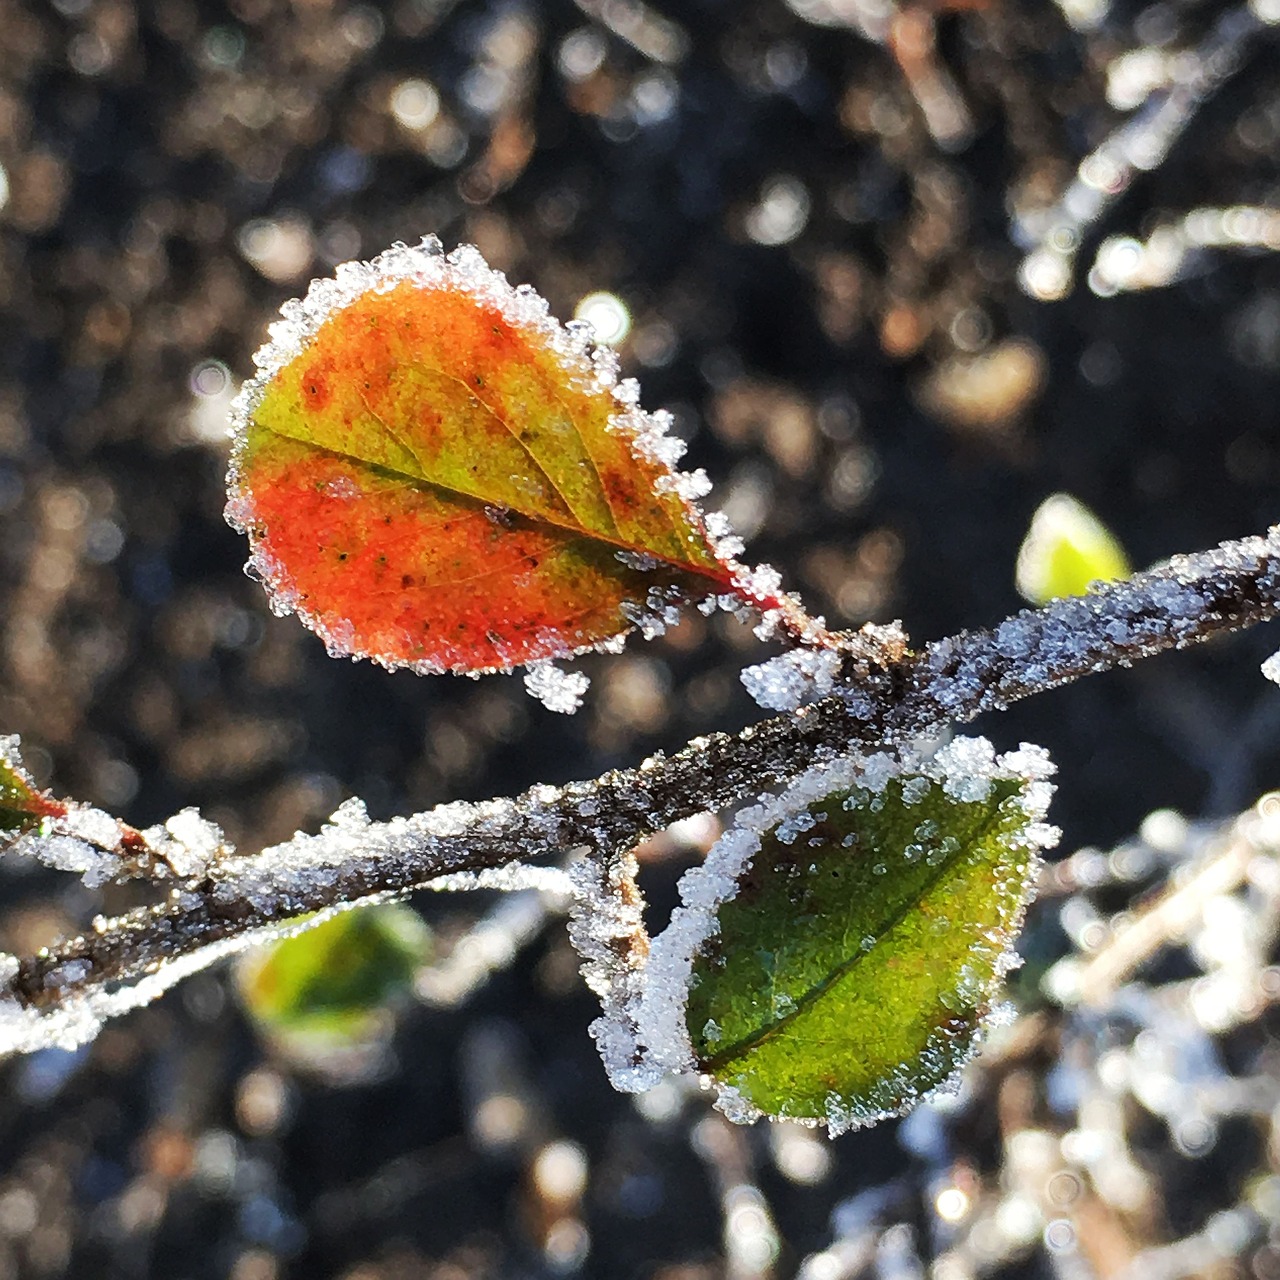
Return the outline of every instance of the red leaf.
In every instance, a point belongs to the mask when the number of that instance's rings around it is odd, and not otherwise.
[[[634,383],[617,385],[612,354],[594,354],[581,331],[561,328],[532,289],[513,289],[468,246],[444,258],[436,241],[415,248],[395,247],[371,263],[340,267],[337,280],[316,282],[304,302],[288,304],[237,404],[228,518],[252,539],[252,566],[266,583],[277,612],[295,611],[335,652],[425,671],[481,672],[582,652],[620,637],[638,623],[667,615],[673,602],[729,594],[761,609],[795,610],[771,585],[756,590],[749,575],[718,547],[693,499],[706,485],[672,470],[683,446],[664,434],[664,415],[647,415],[635,405]]]

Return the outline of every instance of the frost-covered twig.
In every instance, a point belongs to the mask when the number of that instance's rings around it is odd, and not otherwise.
[[[0,993],[0,1049],[17,1050],[89,1040],[103,1018],[136,1006],[213,960],[270,936],[304,913],[340,909],[404,893],[448,874],[499,868],[581,846],[613,867],[646,835],[697,813],[731,807],[798,776],[818,759],[860,745],[878,749],[899,745],[1075,679],[1271,619],[1280,613],[1280,531],[1279,525],[1265,536],[1243,539],[1098,589],[1091,596],[1061,600],[1011,617],[994,629],[960,633],[881,667],[853,654],[823,700],[731,734],[696,739],[679,753],[564,787],[538,786],[513,800],[447,805],[413,817],[371,824],[358,802],[348,802],[317,836],[302,835],[252,856],[225,856],[151,908],[95,923],[93,931],[22,959],[7,956]]]

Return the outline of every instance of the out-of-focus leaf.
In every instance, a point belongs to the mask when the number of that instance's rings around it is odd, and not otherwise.
[[[37,787],[23,767],[18,751],[18,739],[14,737],[0,737],[0,841],[7,840],[39,826],[44,819],[62,817],[67,814],[67,805],[55,799]]]
[[[1127,578],[1132,571],[1123,547],[1115,536],[1088,507],[1069,494],[1059,492],[1046,499],[1036,511],[1017,558],[1015,581],[1019,594],[1037,606],[1055,598],[1086,594],[1090,583]]]
[[[533,292],[513,289],[470,249],[445,258],[428,246],[390,251],[370,264],[347,264],[335,282],[319,282],[273,331],[274,345],[259,353],[260,374],[241,396],[227,516],[253,541],[253,565],[266,582],[278,612],[295,611],[325,639],[331,651],[425,671],[479,672],[579,653],[620,636],[647,615],[662,615],[674,601],[730,593],[770,608],[740,584],[734,565],[718,551],[692,498],[698,487],[672,470],[681,446],[590,361],[585,341],[559,327]]]
[[[997,775],[972,786],[924,776],[898,776],[878,790],[838,790],[764,832],[733,897],[719,907],[719,930],[695,956],[686,1019],[698,1067],[737,1091],[748,1107],[770,1115],[823,1119],[837,1129],[899,1112],[930,1089],[947,1080],[968,1055],[996,1000],[1029,892],[1041,832],[1030,830],[1048,798],[1028,802],[1023,778]]]
[[[401,903],[344,911],[306,931],[273,944],[245,962],[240,971],[240,989],[249,1012],[268,1032],[289,1037],[306,1036],[330,1041],[359,1040],[383,1019],[386,1006],[409,990],[414,973],[427,958],[431,948],[431,934],[416,912]]]

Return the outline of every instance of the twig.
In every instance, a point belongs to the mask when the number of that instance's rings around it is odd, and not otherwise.
[[[1280,529],[1278,525],[1265,536],[1245,539],[1097,589],[1096,593],[1021,612],[994,629],[960,633],[882,666],[850,654],[832,697],[731,734],[698,738],[670,758],[657,755],[633,769],[609,772],[596,781],[532,789],[514,800],[446,805],[413,817],[370,824],[358,802],[348,802],[318,836],[301,835],[253,856],[225,857],[154,907],[96,923],[94,931],[0,967],[0,1051],[91,1039],[102,1019],[149,1000],[183,976],[277,932],[305,912],[329,912],[408,892],[444,875],[493,869],[578,847],[611,864],[651,833],[698,813],[730,808],[798,775],[824,754],[898,746],[1076,679],[1271,619],[1280,613]]]

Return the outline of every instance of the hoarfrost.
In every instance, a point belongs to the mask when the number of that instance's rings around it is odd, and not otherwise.
[[[42,989],[59,997],[49,1004],[28,1004],[13,994],[0,997],[0,1055],[46,1047],[70,1048],[92,1039],[105,1020],[145,1004],[191,974],[250,947],[293,935],[348,908],[393,900],[400,892],[362,893],[299,920],[293,917],[312,911],[325,894],[347,892],[373,869],[416,854],[427,857],[451,836],[500,830],[522,808],[529,820],[528,852],[541,853],[562,844],[559,818],[537,811],[561,795],[553,788],[535,788],[520,801],[447,804],[426,813],[374,825],[360,800],[346,800],[317,835],[300,834],[256,854],[236,856],[226,847],[220,830],[189,809],[143,834],[152,853],[197,876],[212,875],[214,883],[197,894],[191,888],[173,887],[169,900],[193,912],[204,909],[215,918],[224,905],[243,913],[246,902],[270,921],[237,936],[199,940],[189,952],[173,955],[145,974],[113,983],[93,982],[91,962],[74,954],[40,975]],[[428,886],[445,890],[484,888],[536,894],[549,908],[559,910],[576,887],[563,869],[515,864],[503,868],[424,878]],[[44,851],[66,869],[118,879],[119,858],[64,835]],[[141,915],[94,922],[94,933],[120,935],[139,924]],[[11,956],[0,958],[0,980],[13,993],[19,967]],[[83,818],[84,828],[105,836],[102,814]]]
[[[14,842],[13,849],[18,855],[32,857],[51,868],[80,875],[88,887],[99,887],[111,880],[116,862],[115,857],[81,839],[53,832],[28,832]]]
[[[220,828],[202,817],[195,808],[186,808],[170,818],[163,824],[148,829],[142,833],[147,846],[161,857],[176,875],[185,878],[200,877],[219,860],[225,850],[224,836]]]
[[[722,559],[731,560],[742,554],[746,546],[734,532],[727,516],[718,510],[707,513],[704,523],[706,531],[717,553]]]
[[[122,828],[118,821],[102,811],[90,806],[68,803],[63,812],[43,818],[38,828],[25,832],[14,841],[11,848],[18,856],[31,857],[54,869],[79,874],[88,887],[95,888],[130,874],[129,864],[122,859]]]
[[[1279,651],[1263,662],[1261,668],[1262,674],[1268,679],[1280,685],[1280,651]]]
[[[581,672],[566,672],[550,661],[529,663],[524,676],[524,685],[527,692],[543,704],[548,710],[563,714],[573,714],[580,706],[590,683],[589,678]]]
[[[827,649],[792,649],[761,664],[745,668],[740,677],[749,694],[762,708],[779,711],[791,711],[827,695],[833,690],[842,665],[842,657],[838,651]]]
[[[0,1056],[48,1048],[73,1049],[94,1039],[105,1021],[150,1003],[179,982],[213,964],[256,946],[298,934],[349,908],[345,904],[320,912],[301,921],[267,927],[210,943],[199,950],[167,961],[163,966],[132,983],[116,988],[93,987],[77,990],[74,985],[87,977],[88,961],[68,960],[46,977],[47,986],[65,989],[64,997],[54,1004],[35,1006],[23,1004],[13,996],[0,997]],[[20,971],[17,956],[0,954],[0,982],[10,987]]]
[[[483,890],[494,890],[512,893],[538,892],[569,899],[576,891],[575,881],[566,871],[557,867],[532,866],[516,862],[497,868],[487,868],[472,872],[459,872],[433,878],[425,887],[434,891],[449,892]]]
[[[581,857],[569,868],[575,891],[570,907],[569,938],[582,960],[582,974],[587,984],[601,999],[602,1015],[589,1027],[611,1082],[622,1092],[642,1092],[658,1084],[664,1071],[644,1054],[638,1035],[639,1007],[643,994],[648,943],[642,916],[643,901],[635,884],[636,859],[630,853],[607,866],[592,856]]]

